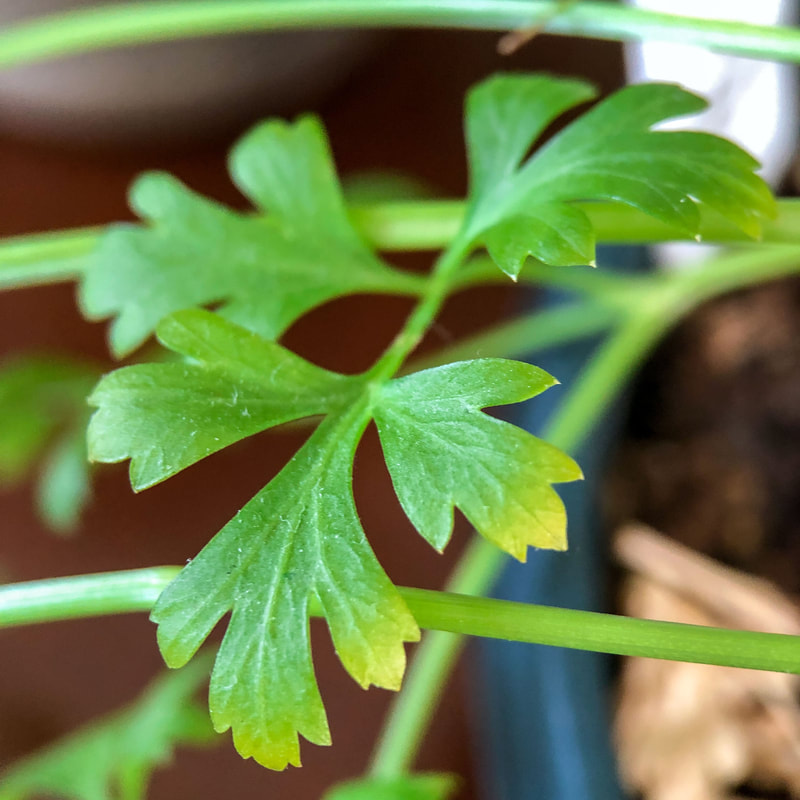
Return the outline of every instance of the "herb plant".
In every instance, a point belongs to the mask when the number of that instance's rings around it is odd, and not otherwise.
[[[596,99],[592,85],[545,75],[501,74],[471,90],[464,111],[471,188],[464,203],[425,202],[351,207],[345,202],[322,123],[314,116],[262,122],[231,150],[230,178],[254,206],[252,213],[235,213],[164,174],[146,174],[132,187],[131,204],[144,223],[0,244],[0,285],[7,287],[78,278],[80,307],[89,319],[110,319],[111,353],[128,357],[155,334],[162,352],[103,376],[89,394],[88,456],[92,462],[129,462],[132,488],[143,491],[237,441],[288,422],[313,426],[313,433],[280,472],[241,509],[183,569],[165,567],[0,587],[0,625],[149,609],[167,666],[184,667],[227,612],[232,612],[211,673],[209,708],[214,729],[232,732],[237,751],[274,770],[301,763],[299,737],[329,745],[330,735],[312,664],[308,617],[324,616],[341,662],[359,685],[400,689],[405,669],[404,643],[420,639],[419,627],[613,652],[800,672],[800,645],[793,637],[696,628],[468,597],[488,590],[503,551],[524,562],[530,548],[567,549],[567,519],[554,485],[580,479],[580,467],[569,456],[646,351],[687,309],[722,291],[798,270],[794,205],[775,202],[752,158],[727,140],[699,132],[652,130],[656,124],[701,110],[704,100],[669,83],[628,87],[598,102],[530,154],[559,116]],[[71,798],[143,797],[147,774],[175,742],[207,740],[194,708],[179,707],[203,674],[203,660],[157,686],[139,705],[0,776],[1,800],[57,789]],[[751,53],[800,56],[800,34],[662,17],[602,3],[524,3],[292,2],[293,23],[468,24],[501,27],[547,23],[557,32],[597,33],[600,19],[642,34],[688,30],[698,39]],[[40,452],[53,429],[63,430],[43,508],[54,523],[69,524],[85,494],[86,478],[73,456],[87,387],[97,374],[93,367],[31,363],[8,367],[0,377],[0,469],[15,476]],[[0,34],[0,65],[117,42],[289,24],[289,3],[134,4]],[[398,501],[418,532],[439,552],[448,545],[457,508],[483,538],[467,552],[446,593],[395,587],[374,556],[352,499],[354,451],[369,423],[374,421]],[[305,313],[329,300],[355,293],[401,294],[416,298],[415,308],[382,355],[366,371],[350,376],[321,369],[278,343],[283,333]],[[457,639],[428,637],[376,753],[371,778],[332,790],[330,800],[446,797],[454,785],[448,776],[410,774],[431,693],[455,656]],[[434,364],[407,363],[448,297],[462,289],[509,279],[573,289],[577,298],[564,307],[517,320],[436,356]],[[555,377],[509,356],[603,330],[611,331],[542,440],[484,411],[529,400],[554,385]],[[593,271],[596,240],[756,241],[693,272],[633,279]],[[441,251],[425,277],[395,268],[380,256],[383,250],[428,248]],[[94,754],[106,766],[93,774],[87,754]]]

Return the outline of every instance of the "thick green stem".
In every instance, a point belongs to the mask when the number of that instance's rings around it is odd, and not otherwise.
[[[462,223],[464,207],[463,201],[440,200],[377,204],[352,207],[351,218],[364,237],[379,250],[388,251],[439,250],[452,241]],[[76,280],[84,271],[86,258],[94,248],[102,231],[97,228],[83,228],[51,233],[22,236],[0,240],[0,289]],[[599,243],[637,244],[670,241],[690,240],[685,233],[671,228],[627,206],[611,203],[592,203],[581,206],[590,217]],[[800,200],[779,200],[777,218],[764,223],[762,243],[779,244],[800,244]],[[749,241],[740,231],[723,220],[705,213],[701,227],[703,241],[710,244],[745,243]],[[492,280],[491,273],[478,270],[465,276],[466,281]]]
[[[452,633],[548,645],[619,655],[645,657],[800,674],[800,637],[783,634],[760,633],[639,619],[595,612],[573,610],[415,589],[403,589],[403,596],[421,627]]]
[[[96,245],[102,231],[97,228],[85,228],[52,233],[22,236],[0,240],[0,290],[75,280],[85,271],[86,259]],[[462,221],[463,203],[455,201],[421,201],[413,203],[387,203],[356,207],[352,211],[352,218],[361,233],[378,249],[386,251],[437,249],[451,241]],[[618,204],[595,203],[586,206],[600,243],[638,243],[687,240],[686,235],[654,221],[637,211]],[[764,225],[763,244],[800,244],[800,200],[779,201],[779,216]],[[723,223],[705,224],[705,242],[710,243],[731,243],[748,241],[736,229]],[[464,273],[465,285],[503,280],[496,268],[478,266]],[[535,281],[543,277],[534,270],[523,272],[522,279]]]
[[[123,613],[149,611],[164,588],[180,571],[180,567],[156,567],[154,568],[50,579],[0,586],[0,628],[36,623]]]
[[[417,201],[395,201],[364,205],[355,205],[350,207],[350,219],[363,236],[380,250],[391,252],[402,252],[412,250],[424,250],[437,251],[447,246],[460,230],[466,204],[461,200],[421,200]]]
[[[613,615],[546,607],[443,592],[401,587],[400,591],[419,624],[426,629],[459,634],[560,646],[626,655],[634,655],[796,673],[800,673],[800,637],[729,630],[641,620]],[[166,566],[156,568],[76,576],[0,586],[0,628],[62,620],[150,610],[159,594],[180,571],[180,567]],[[464,588],[482,585],[490,575],[493,564],[486,562],[481,566],[465,562],[458,575]]]
[[[559,0],[376,0],[370,3],[359,0],[200,0],[193,2],[160,2],[107,5],[17,24],[0,35],[0,67],[8,67],[56,57],[142,43],[221,34],[308,28],[343,27],[417,27],[470,29],[503,31],[543,26],[546,33],[614,40],[672,41],[712,48],[723,52],[756,58],[800,61],[800,33],[788,27],[775,27],[675,16],[599,1],[565,4]]]
[[[416,200],[412,201],[396,201],[353,206],[350,212],[352,221],[365,237],[380,249],[388,251],[439,250],[451,242],[462,224],[465,208],[463,200]],[[643,244],[673,241],[697,241],[697,239],[646,214],[622,203],[608,202],[590,202],[574,204],[590,217],[598,243]],[[780,199],[777,204],[778,213],[775,218],[762,221],[762,241],[775,244],[800,243],[800,199]],[[699,209],[701,216],[698,232],[699,240],[706,244],[743,243],[753,242],[751,238],[722,216],[704,207]]]

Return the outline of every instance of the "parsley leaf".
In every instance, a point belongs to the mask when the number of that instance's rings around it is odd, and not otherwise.
[[[457,784],[455,777],[447,774],[424,773],[394,778],[370,778],[348,782],[336,787],[326,794],[324,800],[447,800],[455,791]]]
[[[276,338],[294,321],[315,306],[342,295],[360,292],[413,294],[419,290],[420,279],[388,267],[361,241],[349,221],[324,132],[317,118],[305,116],[292,125],[275,119],[257,126],[233,150],[229,167],[236,183],[260,210],[269,212],[267,219],[244,216],[192,192],[170,175],[154,173],[141,177],[131,191],[131,204],[138,214],[152,223],[149,227],[115,226],[104,237],[90,260],[79,297],[88,318],[115,316],[110,335],[112,351],[123,356],[141,345],[168,313],[198,305],[217,304],[222,315],[269,338]]]
[[[403,642],[419,639],[418,627],[399,594],[378,563],[367,542],[354,505],[351,485],[353,456],[364,425],[353,411],[342,416],[327,418],[279,475],[238,513],[164,591],[153,610],[152,619],[159,624],[158,636],[163,655],[170,666],[184,665],[228,609],[234,610],[214,666],[209,701],[214,727],[220,732],[232,727],[237,751],[274,770],[300,764],[298,734],[317,744],[330,744],[330,736],[311,661],[308,625],[310,600],[318,600],[344,667],[365,688],[371,684],[392,689],[399,688],[405,665]]]
[[[575,462],[555,447],[510,424],[481,413],[480,408],[523,401],[537,395],[557,381],[533,365],[499,359],[479,359],[426,370],[393,381],[384,387],[373,411],[385,458],[400,503],[417,530],[438,550],[442,550],[453,533],[453,506],[457,506],[484,537],[522,561],[529,546],[566,550],[566,516],[563,504],[550,483],[578,480],[582,475]]]
[[[399,687],[405,664],[404,643],[420,636],[416,623],[368,545],[355,508],[352,493],[352,466],[355,450],[366,423],[363,377],[338,375],[316,367],[281,347],[212,313],[197,309],[179,312],[163,321],[158,331],[162,343],[193,360],[188,362],[137,365],[122,368],[103,379],[89,401],[99,407],[89,426],[90,455],[96,460],[119,461],[131,457],[131,480],[136,488],[150,486],[230,443],[283,422],[313,415],[328,415],[287,466],[227,524],[162,594],[151,616],[159,625],[159,644],[170,667],[186,663],[226,612],[234,611],[213,671],[210,694],[211,717],[217,730],[232,728],[238,752],[276,770],[299,762],[298,733],[315,743],[329,742],[327,722],[314,677],[308,635],[309,602],[320,603],[342,663],[362,686]]]
[[[355,396],[361,385],[358,379],[336,374],[312,365],[284,348],[212,313],[191,308],[166,318],[158,328],[159,341],[170,349],[193,360],[187,362],[142,364],[121,368],[104,377],[89,398],[89,403],[99,409],[90,420],[88,434],[90,459],[111,464],[130,458],[130,481],[135,490],[143,490],[167,478],[208,455],[246,437],[282,423],[328,412]]]
[[[71,800],[144,800],[149,776],[155,768],[169,760],[173,747],[178,744],[202,745],[212,741],[213,735],[206,711],[191,698],[208,673],[208,659],[200,659],[184,670],[164,676],[150,686],[137,702],[126,709],[92,723],[62,740],[23,760],[0,775],[0,800],[20,800],[48,795]]]
[[[673,84],[636,85],[624,88],[588,111],[523,162],[528,149],[559,114],[592,97],[593,89],[585,84],[545,76],[499,75],[473,88],[467,100],[466,132],[471,169],[471,188],[465,228],[468,240],[485,244],[491,256],[506,273],[516,278],[527,254],[556,266],[594,262],[594,239],[588,217],[569,202],[602,199],[624,202],[686,233],[697,235],[700,219],[698,204],[710,207],[752,237],[758,237],[762,219],[775,213],[774,199],[764,181],[754,173],[759,163],[731,142],[700,132],[649,130],[656,123],[703,110],[706,101]]]

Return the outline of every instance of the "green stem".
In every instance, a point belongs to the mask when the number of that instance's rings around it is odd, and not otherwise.
[[[559,448],[569,451],[575,451],[650,350],[674,321],[672,316],[642,313],[633,315],[619,326],[598,349],[577,379],[573,388],[546,431],[545,438]]]
[[[99,228],[84,228],[58,232],[14,237],[0,240],[0,289],[10,289],[75,280],[83,274],[86,257],[95,246],[101,233]]]
[[[668,283],[676,305],[692,308],[707,300],[729,291],[736,290],[797,274],[800,270],[800,247],[782,245],[773,247],[742,248],[728,252],[698,267],[676,271],[669,276]]]
[[[352,206],[350,212],[353,223],[367,239],[380,249],[388,251],[439,250],[451,242],[462,224],[465,208],[465,201],[439,200],[396,201]],[[697,241],[685,232],[661,222],[638,210],[621,203],[609,202],[575,203],[590,219],[598,242],[621,244],[648,244],[672,241]],[[776,217],[762,222],[762,243],[800,243],[800,199],[778,199]],[[700,208],[699,238],[705,243],[747,243],[753,240],[720,215],[706,208]]]
[[[686,624],[654,621],[595,612],[580,611],[418,589],[403,589],[403,596],[421,627],[449,633],[556,646],[625,656],[644,657],[800,674],[800,637],[792,635],[748,632]]]
[[[432,631],[424,636],[407,671],[401,692],[393,699],[387,719],[378,738],[368,771],[374,777],[391,778],[403,775],[411,768],[437,706],[437,701],[464,644],[464,638],[454,632]],[[482,596],[489,591],[505,561],[505,554],[476,534],[467,547],[446,587],[455,596]]]
[[[370,2],[361,0],[200,0],[193,2],[170,2],[132,3],[102,6],[21,23],[7,29],[0,37],[0,66],[8,67],[56,57],[142,43],[221,34],[319,27],[422,27],[505,31],[543,26],[546,33],[612,40],[642,40],[671,41],[712,48],[720,51],[747,57],[800,61],[800,34],[791,28],[766,26],[675,16],[599,1],[574,3],[565,7],[560,0],[385,0]]]
[[[411,352],[415,349],[432,323],[456,282],[457,271],[462,265],[469,252],[469,243],[463,241],[457,236],[437,260],[420,300],[401,330],[380,358],[368,372],[371,381],[378,383],[385,381],[394,375]]]
[[[155,568],[48,579],[0,586],[0,628],[37,623],[132,612],[149,611],[164,588],[180,571],[180,567],[155,567]]]
[[[461,228],[465,207],[464,200],[419,200],[415,201],[395,201],[364,205],[354,205],[350,207],[350,219],[363,236],[380,250],[391,252],[402,252],[410,250],[423,250],[438,251],[451,242]]]
[[[539,606],[444,592],[401,587],[400,591],[421,627],[444,633],[452,639],[458,634],[558,646],[624,655],[670,659],[800,674],[800,637],[739,631],[643,620],[614,615]],[[76,576],[0,586],[0,628],[114,614],[149,611],[160,593],[179,572],[181,567],[166,566],[147,569]],[[458,572],[458,580],[465,588],[482,586],[491,577],[494,564],[489,561],[479,564],[466,560]]]
[[[462,224],[464,205],[461,201],[440,200],[397,203],[382,203],[351,208],[351,217],[362,235],[379,250],[388,251],[438,250],[450,243]],[[0,290],[40,284],[76,280],[85,269],[85,260],[95,247],[102,232],[99,228],[84,228],[51,233],[21,236],[0,240]],[[611,203],[593,203],[580,206],[589,214],[599,243],[643,244],[670,241],[694,241],[684,233],[671,228],[629,207]],[[778,217],[764,223],[763,238],[759,244],[800,244],[800,200],[789,199],[778,201]],[[746,243],[750,241],[738,230],[723,220],[705,213],[701,227],[704,243]],[[465,283],[495,281],[494,272],[484,267],[477,267],[464,275]],[[528,280],[529,274],[524,270],[522,280]]]
[[[440,349],[429,356],[413,360],[408,367],[408,373],[462,360],[496,357],[505,358],[515,358],[554,346],[578,340],[608,330],[619,318],[619,311],[610,306],[593,303],[576,302],[540,311],[497,325],[486,331],[460,341],[452,346]]]

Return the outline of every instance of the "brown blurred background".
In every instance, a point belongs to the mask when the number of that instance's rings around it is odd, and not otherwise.
[[[270,45],[266,38],[244,40],[235,63],[243,74],[243,88],[213,110],[196,94],[185,95],[179,115],[153,104],[142,114],[125,115],[125,89],[114,93],[120,102],[102,101],[91,125],[68,104],[45,97],[49,79],[40,70],[34,83],[44,99],[38,111],[25,104],[18,86],[6,90],[0,74],[0,230],[3,236],[129,219],[124,192],[134,176],[144,169],[169,169],[197,190],[238,207],[244,205],[225,175],[224,156],[232,140],[275,105],[292,113],[308,109],[319,111],[328,127],[341,175],[378,170],[406,173],[429,184],[439,196],[462,196],[466,182],[460,106],[468,86],[499,69],[543,69],[588,76],[607,90],[621,82],[621,56],[617,46],[539,37],[509,59],[497,56],[495,35],[447,32],[396,32],[365,40],[349,38],[357,53],[336,45],[333,65],[318,60],[313,69],[326,75],[316,88],[313,73],[300,78],[303,106],[293,103],[285,91],[276,98],[259,79],[253,53]],[[96,470],[95,496],[78,535],[64,541],[43,530],[34,513],[30,486],[0,493],[4,532],[0,556],[0,577],[12,581],[183,562],[192,556],[281,466],[299,444],[296,436],[267,434],[233,447],[138,497],[131,494],[124,466]],[[142,615],[3,631],[0,664],[0,766],[84,722],[130,701],[160,667],[153,626]],[[338,665],[322,625],[315,626],[315,660],[335,742],[331,748],[303,747],[304,768],[275,775],[237,757],[227,736],[215,750],[180,753],[174,766],[157,774],[150,793],[153,800],[182,797],[292,800],[319,797],[327,785],[363,771],[390,696],[381,690],[361,691]],[[444,558],[436,555],[410,527],[396,503],[371,432],[359,452],[355,471],[356,497],[370,540],[388,573],[397,583],[434,588],[441,586],[467,535],[462,525]],[[293,327],[286,338],[291,347],[324,366],[347,371],[363,368],[385,345],[410,308],[405,300],[350,298],[321,308]],[[84,354],[106,362],[103,326],[85,323],[76,311],[73,287],[61,286],[0,294],[0,350],[3,357],[21,351]],[[419,767],[457,771],[466,778],[459,800],[474,797],[470,784],[469,701],[457,675],[438,710]],[[493,288],[452,300],[426,346],[445,343],[500,317],[518,295]],[[158,70],[150,70],[150,87],[189,78],[165,47],[125,51],[122,64],[164,57]],[[83,75],[103,73],[113,61],[82,60]],[[425,266],[422,255],[402,263]]]

